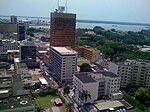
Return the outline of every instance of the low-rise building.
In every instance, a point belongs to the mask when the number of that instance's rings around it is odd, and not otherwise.
[[[99,59],[100,55],[100,51],[96,49],[90,47],[84,46],[75,46],[73,49],[77,51],[79,56],[85,57],[86,59],[90,60],[91,63],[93,63],[97,61]]]

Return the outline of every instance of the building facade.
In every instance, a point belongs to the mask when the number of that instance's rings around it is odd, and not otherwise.
[[[73,79],[73,75],[75,74],[77,66],[77,52],[76,52],[69,48],[65,47],[52,47],[51,50],[52,48],[51,61],[50,68],[52,71],[54,75],[58,81],[59,83],[63,84],[72,83]]]
[[[36,53],[37,53],[36,49],[36,45],[34,45],[34,43],[30,41],[24,41],[20,43],[20,60],[23,62],[35,62],[36,60]]]
[[[11,20],[12,25],[13,24],[17,24],[17,16],[11,16],[10,18]]]
[[[123,95],[121,91],[120,90],[120,85],[121,77],[111,72],[105,71],[102,71],[98,72],[93,72],[79,73],[74,76],[73,83],[75,87],[75,91],[74,98],[76,102],[80,104],[85,103],[93,103],[95,100],[100,99],[103,97],[110,98],[112,100],[117,100],[122,99]],[[86,101],[82,101],[82,93],[83,91],[87,91],[86,93],[90,94],[91,96],[91,100],[90,98],[85,102]]]
[[[150,62],[141,60],[126,60],[124,63],[118,64],[118,75],[122,76],[121,77],[121,87],[123,88],[129,85],[138,86],[143,86],[149,89],[150,89]]]
[[[51,13],[51,18],[50,33],[50,45],[53,46],[68,46],[73,47],[75,45],[76,33],[76,14],[64,13],[58,12],[60,13],[56,12],[52,12],[54,13]]]
[[[102,96],[106,96],[112,99],[121,99],[122,97],[122,93],[120,91],[120,85],[121,77],[111,72],[106,71],[102,71],[100,72],[96,72],[91,74],[91,77],[98,82],[99,82],[98,96],[100,97]]]
[[[98,82],[96,81],[92,78],[86,73],[80,73],[75,75],[74,74],[73,83],[75,87],[75,92],[73,97],[76,102],[78,105],[82,105],[86,103],[93,103],[98,97]],[[87,98],[85,98],[85,96],[87,93]]]

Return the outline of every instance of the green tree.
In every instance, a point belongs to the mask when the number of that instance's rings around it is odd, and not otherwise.
[[[73,111],[74,105],[72,103],[68,103],[66,106],[66,108],[67,112],[73,112],[74,110]]]
[[[80,72],[91,72],[92,71],[91,66],[87,63],[82,63],[84,64],[80,65]]]
[[[149,91],[147,88],[139,87],[141,88],[137,89],[134,95],[136,99],[143,103],[144,102],[148,100],[149,98],[150,100],[150,96]]]
[[[70,92],[70,86],[68,85],[66,86],[65,86],[63,90],[65,94],[69,94]]]
[[[88,41],[84,40],[79,40],[75,43],[77,43],[77,45],[84,46],[82,45],[87,45],[88,43]]]

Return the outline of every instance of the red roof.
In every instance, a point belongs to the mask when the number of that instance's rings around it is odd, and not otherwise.
[[[59,107],[52,107],[52,112],[61,112]]]
[[[56,104],[59,105],[57,104],[62,104],[62,102],[60,98],[56,98],[55,101]]]

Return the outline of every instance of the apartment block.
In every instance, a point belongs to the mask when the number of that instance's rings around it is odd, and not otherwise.
[[[123,63],[117,65],[119,66],[118,69],[118,75],[122,76],[121,77],[121,87],[123,88],[127,86],[128,85],[139,86],[143,86],[149,89],[150,89],[150,62],[141,60],[127,60]]]
[[[90,77],[91,76],[87,74],[89,73],[80,73],[75,75],[74,74],[73,83],[75,87],[75,92],[73,97],[77,104],[80,105],[84,104],[85,103],[93,103],[98,97],[98,82],[94,80],[94,79]],[[87,100],[85,99],[83,94],[85,94],[83,93],[90,95],[90,97],[87,97]]]
[[[111,99],[113,100],[122,99],[123,95],[121,91],[120,90],[120,85],[121,77],[111,72],[105,71],[102,71],[98,72],[93,72],[79,73],[74,76],[73,82],[75,86],[75,94],[74,96],[75,100],[82,103],[80,96],[80,94],[84,91],[88,91],[86,92],[92,96],[95,95],[95,97],[91,98],[92,99],[88,101],[91,103],[92,102],[93,104],[94,100],[98,99],[102,97],[106,97]]]
[[[100,97],[101,96],[107,96],[112,99],[121,99],[122,97],[122,93],[120,91],[120,85],[121,77],[111,72],[105,71],[99,71],[101,72],[96,72],[91,74],[91,77],[95,80],[99,82],[98,96]]]
[[[51,50],[52,48],[51,61],[50,68],[52,71],[54,75],[58,81],[58,82],[62,84],[71,83],[73,82],[73,75],[75,74],[77,66],[77,52],[68,47],[52,47]]]

